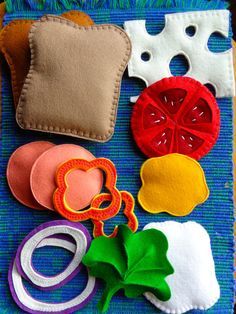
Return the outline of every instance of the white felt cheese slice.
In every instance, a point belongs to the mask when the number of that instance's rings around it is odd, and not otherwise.
[[[129,76],[142,79],[148,86],[163,78],[172,76],[170,69],[170,63],[173,58],[178,55],[184,55],[189,64],[189,69],[186,75],[199,81],[203,84],[211,84],[215,89],[217,97],[233,97],[235,94],[235,85],[233,65],[233,56],[232,49],[224,52],[216,53],[211,52],[208,48],[208,40],[213,33],[217,32],[225,37],[229,37],[229,11],[225,10],[212,10],[208,11],[203,11],[189,12],[169,14],[165,15],[165,27],[161,33],[157,35],[151,35],[147,33],[145,25],[146,21],[142,20],[126,21],[123,27],[130,37],[132,44],[132,55],[128,67]],[[186,32],[187,28],[191,26],[195,28],[195,35],[189,36]],[[144,61],[141,57],[143,53],[147,53],[151,59]]]
[[[163,232],[167,237],[169,245],[167,256],[174,269],[174,274],[167,277],[166,280],[171,290],[171,297],[169,301],[165,302],[160,301],[150,292],[145,293],[145,297],[158,308],[167,313],[176,314],[181,314],[193,309],[207,310],[216,303],[220,296],[220,289],[216,278],[214,262],[211,249],[210,240],[208,233],[200,224],[193,222],[179,223],[171,221],[161,223],[150,223],[144,227],[145,230],[154,228]]]

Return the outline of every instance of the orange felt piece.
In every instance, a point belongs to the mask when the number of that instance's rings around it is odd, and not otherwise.
[[[121,191],[120,193],[125,206],[124,210],[124,214],[127,218],[128,222],[127,224],[130,229],[134,232],[136,232],[138,228],[138,221],[136,216],[134,212],[135,202],[133,195],[126,191]],[[118,225],[116,225],[113,231],[109,236],[105,234],[104,229],[104,222],[100,220],[92,220],[92,221],[94,225],[93,231],[93,235],[94,237],[105,236],[111,238],[116,237],[118,230]],[[99,208],[102,204],[103,202],[110,201],[112,200],[112,196],[109,194],[105,193],[97,196],[93,199],[91,206],[93,206]]]
[[[3,25],[3,19],[6,12],[6,6],[4,2],[2,3],[0,3],[0,29],[2,29]]]
[[[36,209],[43,210],[47,209],[38,203],[33,196],[30,186],[30,175],[32,167],[37,158],[46,151],[53,147],[55,145],[49,142],[39,141],[26,144],[18,148],[11,156],[8,163],[7,170],[6,174],[9,187],[12,193],[17,200],[23,204],[31,208]]]
[[[29,71],[30,65],[30,50],[28,38],[29,33],[32,26],[34,22],[33,20],[14,20],[4,27],[0,35],[0,49],[4,56],[10,68],[11,73],[12,85],[13,96],[14,100],[15,108],[17,107],[22,88],[26,77]],[[84,26],[90,26],[94,24],[91,18],[86,14],[82,12],[78,11],[70,11],[62,14],[61,16],[79,25]]]
[[[121,204],[121,195],[116,186],[117,174],[115,166],[109,159],[102,158],[98,158],[91,161],[89,161],[82,159],[73,159],[66,162],[59,167],[56,176],[57,188],[54,194],[53,200],[55,209],[65,218],[72,221],[82,221],[90,219],[101,220],[106,220],[115,216],[119,211]],[[72,208],[67,204],[65,196],[68,188],[67,175],[72,171],[77,169],[88,172],[94,169],[98,169],[103,171],[106,176],[105,186],[111,194],[112,198],[111,203],[106,207],[101,209],[93,206],[85,210],[79,210],[75,208]]]

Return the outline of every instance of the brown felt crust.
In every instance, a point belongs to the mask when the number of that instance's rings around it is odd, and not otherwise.
[[[60,17],[52,16],[46,16],[32,26],[29,38],[31,53],[31,66],[25,82],[17,109],[16,118],[20,127],[24,129],[68,135],[100,142],[106,142],[111,138],[114,132],[122,76],[130,58],[131,52],[131,43],[126,33],[118,26],[107,24],[88,27],[82,27]],[[60,24],[65,25],[66,38],[58,32],[57,41],[70,37],[70,28],[78,30],[78,34],[73,31],[72,34],[73,42],[68,44],[75,45],[74,58],[78,57],[77,61],[73,59],[74,64],[81,62],[82,56],[86,61],[87,66],[93,68],[79,73],[81,81],[77,83],[77,77],[72,77],[77,84],[73,91],[77,93],[73,100],[77,101],[68,110],[68,104],[71,104],[72,100],[69,93],[66,100],[57,97],[58,92],[64,98],[64,93],[68,92],[63,85],[56,89],[55,84],[57,80],[54,76],[48,80],[55,80],[50,90],[44,79],[52,75],[51,69],[55,67],[58,72],[58,67],[57,63],[53,64],[47,60],[49,54],[41,46],[50,41],[50,27],[55,31],[56,27],[61,30],[62,26]],[[113,53],[105,49],[107,56],[93,53],[98,50],[98,44],[101,51],[105,45],[112,47]],[[91,96],[92,92],[90,83],[92,79],[99,91],[96,98]],[[97,78],[97,72],[94,68],[98,67],[101,75],[101,69],[105,74],[102,81]],[[39,97],[39,90],[38,84],[41,84],[41,89],[45,94],[44,103]],[[43,68],[38,61],[40,53],[44,64]],[[48,103],[48,96],[47,92],[52,94],[52,101]],[[102,90],[102,101],[100,97],[101,88],[103,85],[108,87]],[[66,64],[71,61],[71,55],[67,55]],[[89,52],[84,50],[85,43],[90,48]],[[99,109],[100,119],[97,115],[96,106],[100,106]],[[48,73],[44,63],[48,63],[50,66]],[[71,87],[71,79],[68,79],[65,83]],[[112,77],[112,81],[108,81],[106,77],[108,74]],[[61,50],[54,47],[54,51],[61,54]],[[64,73],[67,78],[71,77],[71,73]],[[85,84],[84,88],[79,89],[81,83]],[[84,110],[83,120],[80,113]],[[103,64],[96,62],[101,61],[101,56]],[[74,67],[69,67],[72,72]],[[113,64],[106,60],[112,60]],[[95,45],[93,39],[97,40]],[[95,104],[92,108],[90,104]],[[89,36],[92,38],[89,42]],[[42,24],[48,23],[46,26]],[[59,26],[55,26],[57,22]],[[49,37],[45,39],[45,35]],[[104,37],[104,41],[100,40]],[[108,99],[112,101],[108,103]],[[77,111],[77,115],[73,113]]]
[[[25,79],[29,71],[30,65],[30,51],[29,42],[28,38],[30,30],[35,20],[14,20],[9,23],[2,31],[0,37],[0,47],[1,51],[5,58],[10,68],[11,74],[13,96],[14,100],[15,108],[17,107],[22,89]],[[86,14],[82,12],[73,10],[74,11],[64,12],[61,16],[79,25],[84,26],[90,26],[94,24],[93,20]]]

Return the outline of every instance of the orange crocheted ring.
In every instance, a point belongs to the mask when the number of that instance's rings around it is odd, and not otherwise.
[[[128,221],[128,227],[134,232],[136,232],[138,228],[138,221],[136,216],[134,212],[135,202],[133,197],[129,192],[125,191],[121,191],[120,193],[125,206],[124,209],[124,214],[126,217]],[[104,229],[104,222],[100,220],[95,220],[93,219],[92,221],[94,225],[93,234],[94,237],[105,236],[111,238],[116,237],[118,230],[118,226],[115,226],[114,231],[108,236],[105,234]],[[112,196],[110,194],[104,193],[106,194],[101,194],[95,197],[92,202],[92,206],[99,208],[102,204],[104,202],[109,202],[112,200]]]
[[[117,174],[115,166],[109,159],[99,158],[94,160],[89,161],[82,159],[73,159],[66,162],[59,167],[57,172],[56,177],[57,188],[54,194],[53,199],[55,210],[59,213],[65,218],[72,221],[82,221],[90,219],[93,219],[97,221],[102,220],[106,220],[111,218],[117,215],[121,206],[122,198],[121,194],[116,187]],[[111,202],[107,207],[103,208],[99,208],[99,202],[96,202],[96,204],[91,204],[90,208],[83,210],[77,210],[76,208],[72,208],[67,204],[65,195],[68,187],[66,180],[67,175],[72,171],[76,170],[89,171],[96,168],[101,170],[106,174],[105,186],[110,194]]]

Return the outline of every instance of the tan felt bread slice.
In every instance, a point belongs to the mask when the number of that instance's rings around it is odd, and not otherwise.
[[[14,20],[9,23],[2,31],[0,37],[0,47],[10,68],[11,74],[13,95],[15,107],[17,107],[22,88],[26,77],[29,71],[30,65],[30,50],[28,37],[31,27],[35,21],[31,20]],[[62,17],[72,21],[79,25],[84,26],[90,26],[94,24],[91,18],[86,14],[82,12],[78,11],[70,11],[62,14]]]
[[[46,16],[33,25],[29,37],[32,58],[30,70],[24,85],[17,110],[17,122],[21,128],[68,135],[102,142],[106,142],[113,136],[122,76],[131,54],[131,43],[125,32],[119,27],[112,25],[96,25],[89,27],[81,27],[60,17]]]

